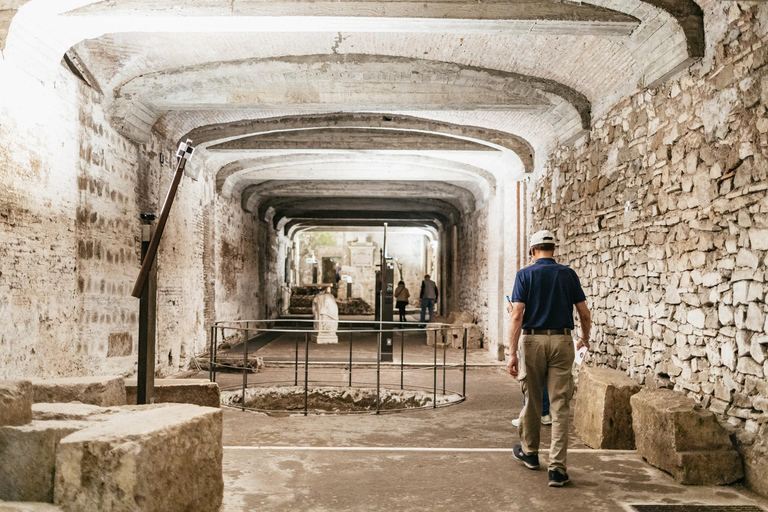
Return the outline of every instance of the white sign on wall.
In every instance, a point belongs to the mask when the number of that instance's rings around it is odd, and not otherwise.
[[[351,266],[356,267],[368,267],[373,266],[373,252],[372,247],[350,247]]]

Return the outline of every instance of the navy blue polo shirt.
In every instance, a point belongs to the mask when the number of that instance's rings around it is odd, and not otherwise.
[[[578,277],[574,270],[567,266],[556,263],[553,258],[540,258],[532,265],[517,272],[511,300],[525,304],[525,308],[522,327],[526,329],[543,329],[574,328],[573,313],[573,305],[586,300]]]

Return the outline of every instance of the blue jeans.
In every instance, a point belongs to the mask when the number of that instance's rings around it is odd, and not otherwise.
[[[542,416],[546,416],[550,414],[550,401],[548,393],[547,381],[545,379],[543,389],[543,403]],[[523,396],[523,407],[525,407],[526,400],[525,393]]]
[[[425,323],[425,318],[426,310],[429,309],[429,321],[432,322],[434,317],[434,307],[435,299],[421,299],[421,309],[420,322]]]

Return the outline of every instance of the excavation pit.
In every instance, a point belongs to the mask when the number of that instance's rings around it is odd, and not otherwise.
[[[309,387],[306,392],[304,386],[274,386],[272,387],[254,387],[246,389],[245,409],[262,412],[280,414],[304,412],[306,399],[306,409],[309,414],[330,414],[379,412],[388,412],[427,409],[437,407],[443,407],[460,403],[464,398],[458,394],[436,394],[424,390],[394,389],[381,388],[378,395],[379,399],[377,408],[377,388],[318,386]],[[242,390],[221,392],[221,405],[230,407],[243,408]]]

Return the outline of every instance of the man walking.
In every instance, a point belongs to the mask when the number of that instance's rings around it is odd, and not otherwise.
[[[579,278],[571,268],[557,263],[553,258],[556,244],[554,234],[545,230],[534,233],[529,242],[534,264],[517,272],[512,297],[509,373],[520,380],[527,401],[520,417],[519,433],[521,442],[513,448],[514,456],[532,470],[539,467],[538,452],[539,448],[542,407],[542,385],[546,377],[551,402],[552,432],[548,473],[549,486],[560,487],[569,481],[566,463],[570,415],[570,403],[573,393],[572,367],[575,354],[571,332],[574,328],[573,309],[575,305],[580,321],[582,334],[577,348],[589,347],[591,319]],[[522,331],[523,336],[521,353],[522,365],[518,359],[518,342]]]
[[[438,290],[435,282],[430,279],[430,275],[426,274],[422,282],[420,295],[421,303],[421,309],[420,322],[424,324],[427,309],[429,312],[429,321],[432,322],[434,314],[434,305],[438,297]]]

